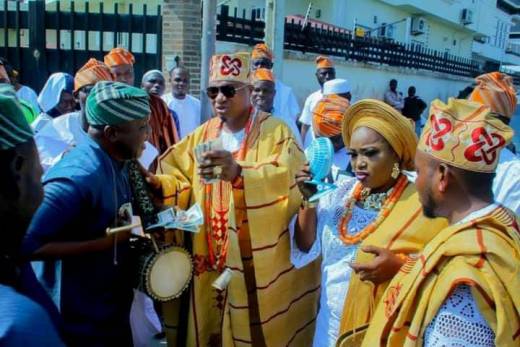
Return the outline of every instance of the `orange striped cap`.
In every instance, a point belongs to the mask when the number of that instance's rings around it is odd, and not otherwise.
[[[272,61],[274,57],[272,52],[270,48],[264,43],[260,43],[255,45],[253,49],[251,54],[251,58],[254,59],[266,58]]]
[[[511,128],[495,117],[493,113],[489,107],[480,103],[467,100],[451,98],[446,105],[441,100],[435,100],[431,103],[430,114],[422,133],[418,146],[418,150],[429,154],[435,158],[465,170],[477,172],[485,172],[490,173],[494,172],[498,163],[500,152],[512,138],[513,132]]]
[[[498,72],[491,72],[477,77],[476,80],[477,86],[469,97],[469,100],[481,103],[491,108],[492,111],[502,116],[510,118],[512,117],[515,111],[517,103],[516,92],[513,85],[512,78],[505,74]]]
[[[334,68],[334,66],[333,62],[329,57],[323,56],[318,56],[315,60],[317,67],[317,69],[324,68]]]
[[[349,101],[335,94],[330,94],[320,100],[314,109],[313,114],[313,128],[317,136],[324,137],[332,137],[341,134],[344,115],[345,112],[350,105]]]
[[[76,72],[74,79],[74,93],[84,86],[94,84],[100,81],[113,81],[113,77],[108,67],[104,63],[93,58],[92,58],[87,61],[87,63]]]
[[[252,82],[261,81],[269,81],[274,82],[275,80],[274,76],[271,70],[264,68],[259,68],[251,72],[251,80]]]
[[[135,59],[132,53],[127,50],[123,48],[118,47],[111,50],[104,58],[104,62],[108,67],[112,67],[125,64],[129,65],[133,65],[135,63]]]

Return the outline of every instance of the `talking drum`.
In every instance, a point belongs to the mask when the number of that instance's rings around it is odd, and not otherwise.
[[[175,246],[162,247],[157,253],[153,248],[148,248],[146,251],[139,255],[137,289],[141,290],[155,300],[163,302],[178,298],[188,286],[191,280],[193,267],[191,258],[189,254],[185,249]]]

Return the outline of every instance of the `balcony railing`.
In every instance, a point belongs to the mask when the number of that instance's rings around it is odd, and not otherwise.
[[[392,66],[396,66],[440,72],[463,76],[474,77],[482,73],[481,66],[473,60],[426,48],[419,45],[411,44],[407,45],[383,38],[357,37],[349,31],[328,25],[307,24],[304,28],[300,21],[286,18],[285,23],[284,49],[342,57],[347,60]],[[265,28],[265,23],[257,19],[252,15],[248,19],[244,10],[239,17],[236,10],[230,15],[228,6],[221,6],[221,10],[217,17],[217,40],[253,45],[263,41]]]

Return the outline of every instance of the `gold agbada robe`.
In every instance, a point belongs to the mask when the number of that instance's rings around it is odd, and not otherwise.
[[[423,216],[422,209],[414,183],[408,183],[401,196],[390,213],[378,227],[376,231],[363,240],[355,256],[357,263],[368,263],[374,259],[374,255],[360,251],[364,246],[371,245],[387,249],[397,254],[405,256],[420,252],[426,244],[434,237],[435,233],[448,226],[447,219],[429,219]],[[352,273],[344,305],[340,327],[338,346],[345,347],[353,347],[360,346],[365,332],[383,295],[390,281],[376,285],[368,281],[361,281],[359,274]],[[407,269],[404,265],[402,270]]]
[[[512,212],[501,206],[489,214],[469,222],[447,227],[439,233],[427,245],[415,263],[408,264],[406,272],[401,272],[393,279],[385,293],[363,341],[363,346],[423,346],[423,337],[425,330],[445,301],[457,286],[463,284],[469,285],[480,311],[495,334],[495,345],[503,347],[520,346],[520,231],[517,218]]]
[[[194,275],[190,290],[187,346],[287,346],[308,346],[312,344],[320,285],[319,266],[317,262],[299,270],[290,263],[290,235],[288,231],[288,223],[299,207],[302,199],[294,180],[296,171],[300,170],[305,158],[287,126],[281,121],[265,113],[258,112],[246,137],[243,153],[233,154],[244,159],[236,161],[242,166],[242,179],[232,183],[221,181],[208,186],[203,184],[197,173],[197,166],[193,151],[194,147],[219,135],[221,122],[220,118],[213,118],[198,128],[161,157],[158,170],[167,202],[184,209],[197,202],[205,209],[206,222],[197,233],[191,234]],[[220,274],[209,265],[207,232],[213,232],[226,223],[229,242],[226,266],[235,271],[226,291],[220,292],[210,286]],[[175,323],[173,304],[164,306],[164,312],[167,328],[169,321]],[[175,332],[167,332],[169,346],[174,346]]]

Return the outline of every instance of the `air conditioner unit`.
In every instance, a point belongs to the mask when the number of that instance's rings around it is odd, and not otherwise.
[[[424,34],[426,31],[426,22],[425,18],[421,17],[413,17],[412,19],[411,34],[415,36],[418,35]]]
[[[465,9],[462,10],[461,15],[461,23],[464,25],[468,25],[473,23],[473,11],[470,9],[465,8]]]

